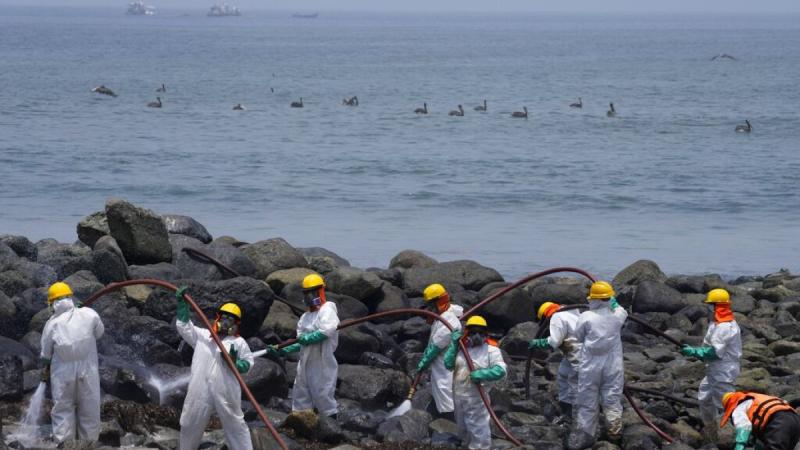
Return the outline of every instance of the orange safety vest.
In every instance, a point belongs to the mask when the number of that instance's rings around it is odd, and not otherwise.
[[[759,434],[763,432],[766,425],[773,414],[780,411],[795,411],[789,403],[782,399],[777,397],[751,392],[736,392],[734,396],[728,403],[726,410],[721,422],[720,427],[724,426],[730,418],[735,408],[743,401],[751,398],[753,401],[747,411],[747,415],[752,424],[754,434]]]

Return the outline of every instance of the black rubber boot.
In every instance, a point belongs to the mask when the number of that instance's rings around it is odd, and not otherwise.
[[[555,420],[555,424],[561,426],[568,426],[572,423],[572,419],[573,409],[572,404],[564,402],[559,402],[559,406],[561,413],[560,417]]]

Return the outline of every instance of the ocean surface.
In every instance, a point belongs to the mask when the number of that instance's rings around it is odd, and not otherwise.
[[[282,236],[295,246],[326,246],[361,267],[385,266],[400,249],[417,248],[440,260],[475,259],[510,278],[557,265],[575,265],[608,277],[638,258],[655,259],[667,273],[763,274],[782,268],[800,269],[800,16],[373,14],[321,13],[318,19],[291,19],[291,12],[246,12],[239,18],[207,18],[204,11],[160,11],[153,17],[126,17],[121,7],[104,10],[4,8],[0,18],[0,232],[73,242],[76,223],[114,195],[162,213],[187,214],[202,222],[214,236],[231,235],[250,241]],[[103,83],[119,94],[116,99],[91,93],[89,89]],[[163,109],[146,108],[164,82]],[[750,135],[734,134],[734,127],[749,118],[754,127]],[[356,94],[361,102],[358,108],[342,107],[342,98]],[[525,105],[531,113],[528,120],[509,117]],[[464,118],[447,115],[461,103],[466,111]],[[614,102],[619,117],[607,119],[608,102]],[[306,108],[293,110],[288,104],[302,97]],[[428,116],[414,115],[413,110],[428,103]],[[738,60],[710,59],[721,53],[733,54]],[[472,110],[486,98],[487,113]],[[582,96],[584,109],[567,107]],[[247,111],[232,111],[235,103],[243,103]]]

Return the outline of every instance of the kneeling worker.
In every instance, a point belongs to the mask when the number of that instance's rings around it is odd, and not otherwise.
[[[725,411],[719,428],[723,428],[730,418],[736,431],[734,450],[744,450],[752,434],[760,443],[764,450],[793,450],[800,440],[800,417],[788,402],[780,398],[751,392],[728,392],[723,395],[722,404]]]
[[[198,448],[205,428],[213,412],[217,414],[222,424],[228,445],[233,450],[249,450],[253,448],[248,427],[245,422],[241,407],[241,388],[235,376],[226,364],[219,348],[212,338],[210,331],[193,325],[189,318],[189,306],[183,298],[187,287],[182,287],[175,293],[178,300],[176,328],[181,336],[194,350],[191,367],[191,376],[180,420],[180,450],[194,450]],[[217,333],[235,364],[237,371],[242,374],[246,373],[255,362],[247,343],[239,334],[239,326],[242,316],[240,308],[235,303],[225,303],[218,309],[214,326]]]

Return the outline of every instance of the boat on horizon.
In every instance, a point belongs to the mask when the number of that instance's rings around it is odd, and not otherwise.
[[[309,19],[313,19],[317,18],[319,14],[318,13],[304,14],[296,13],[291,16],[294,18]]]
[[[126,13],[128,15],[142,15],[151,16],[155,14],[153,6],[145,5],[144,0],[137,0],[129,3]]]
[[[207,14],[208,17],[216,17],[237,16],[241,16],[241,13],[238,7],[225,4],[214,4],[210,9]]]

